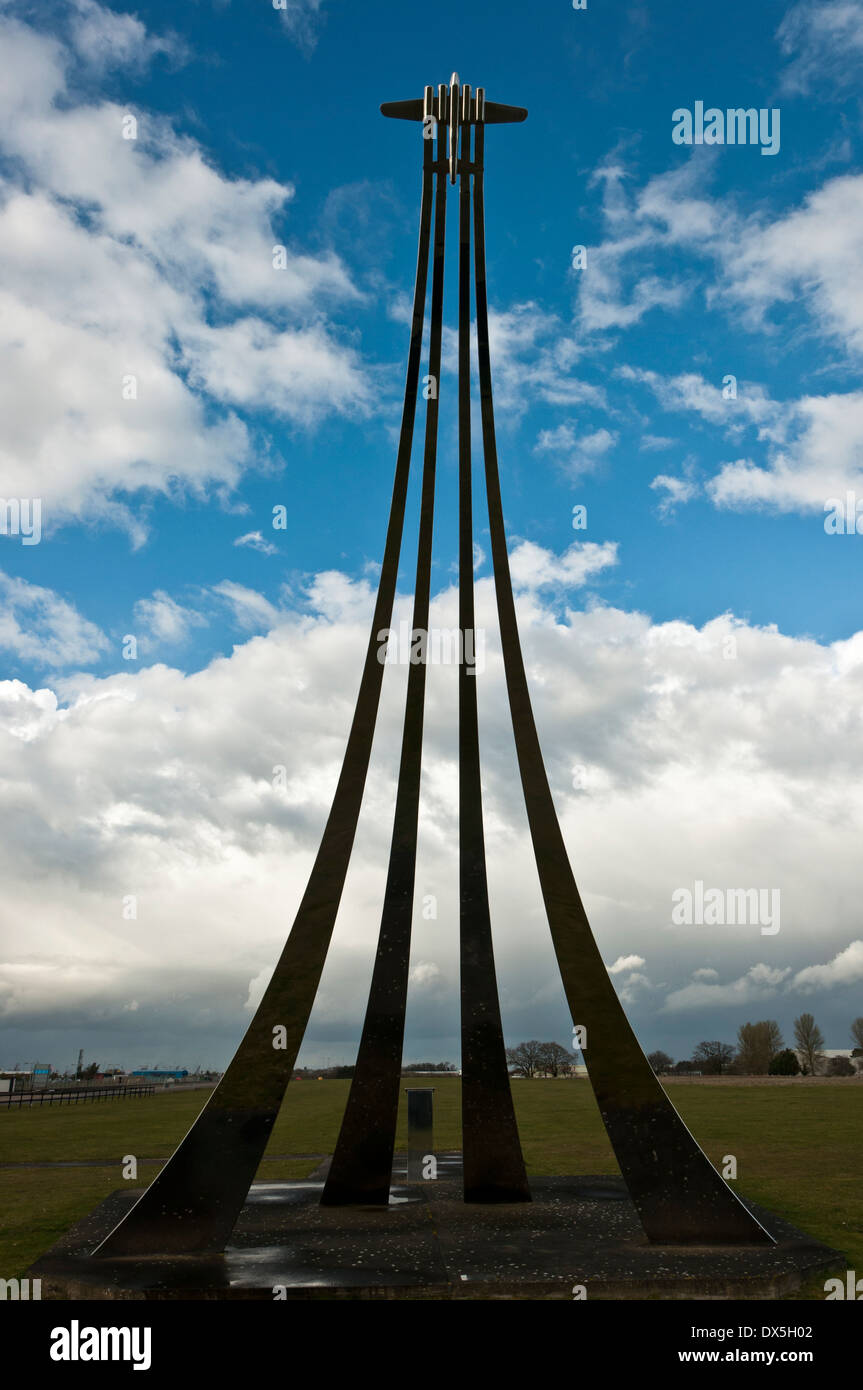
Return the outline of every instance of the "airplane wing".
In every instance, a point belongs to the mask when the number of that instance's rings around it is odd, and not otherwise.
[[[424,110],[423,98],[403,101],[383,103],[380,108],[382,114],[387,117],[422,122]],[[525,120],[528,114],[527,109],[493,102],[486,101],[484,107],[484,119],[486,123],[500,123],[521,122]]]
[[[404,101],[383,103],[380,107],[381,113],[387,117],[417,121],[423,120],[424,106],[423,98]]]
[[[519,107],[486,101],[484,107],[484,117],[485,123],[498,123],[523,122],[528,116],[528,109]]]

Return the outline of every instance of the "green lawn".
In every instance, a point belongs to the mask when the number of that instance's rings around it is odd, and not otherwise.
[[[671,1086],[668,1091],[690,1129],[717,1167],[727,1153],[736,1156],[741,1194],[779,1213],[810,1234],[844,1252],[848,1268],[863,1271],[863,1195],[858,1173],[863,1145],[863,1094],[858,1086],[711,1086],[696,1083]],[[111,1191],[124,1185],[120,1166],[123,1155],[134,1154],[139,1162],[138,1186],[154,1174],[189,1127],[204,1102],[205,1091],[171,1093],[95,1105],[0,1112],[0,1162],[28,1163],[110,1159],[112,1167],[0,1169],[0,1276],[19,1275],[74,1222]],[[533,1175],[617,1172],[588,1081],[515,1081],[513,1091],[528,1171]],[[291,1084],[265,1156],[331,1153],[350,1082],[303,1080]],[[440,1150],[460,1148],[460,1082],[457,1077],[417,1078],[410,1085],[435,1084],[435,1146]],[[308,1175],[319,1162],[313,1157],[265,1161],[259,1175],[268,1179]],[[400,1112],[398,1147],[406,1146],[404,1102]],[[820,1285],[808,1291],[815,1297],[824,1297]]]

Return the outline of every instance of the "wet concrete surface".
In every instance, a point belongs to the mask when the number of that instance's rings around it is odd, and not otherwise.
[[[587,1299],[787,1298],[811,1274],[844,1258],[763,1209],[751,1208],[777,1241],[775,1246],[719,1247],[652,1245],[647,1241],[621,1179],[607,1176],[533,1178],[530,1203],[484,1205],[462,1201],[460,1154],[437,1155],[437,1179],[406,1186],[404,1157],[396,1162],[389,1206],[320,1207],[327,1159],[309,1180],[254,1183],[230,1244],[223,1256],[96,1260],[90,1254],[141,1193],[128,1190],[113,1193],[33,1266],[29,1274],[42,1280],[42,1299],[540,1299],[573,1300],[581,1286]]]

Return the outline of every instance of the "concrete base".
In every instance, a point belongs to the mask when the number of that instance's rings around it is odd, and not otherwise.
[[[29,1276],[42,1279],[42,1299],[174,1300],[179,1299],[543,1299],[573,1300],[573,1286],[584,1285],[587,1299],[773,1299],[792,1295],[809,1275],[844,1262],[844,1256],[810,1239],[771,1213],[753,1206],[756,1216],[778,1241],[774,1247],[659,1246],[648,1244],[620,1177],[533,1178],[531,1203],[485,1206],[462,1202],[459,1154],[438,1157],[438,1179],[411,1186],[399,1185],[396,1170],[389,1207],[321,1207],[322,1173],[306,1181],[254,1183],[226,1254],[216,1257],[97,1260],[89,1255],[140,1195],[130,1190],[113,1193],[33,1266]]]

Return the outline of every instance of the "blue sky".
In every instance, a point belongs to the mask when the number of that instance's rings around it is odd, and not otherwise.
[[[718,228],[670,245],[648,234],[620,263],[620,290],[608,328],[579,328],[580,273],[570,270],[572,245],[601,246],[610,229],[602,198],[630,205],[649,180],[677,175],[709,214],[769,225],[801,206],[819,185],[853,168],[859,137],[855,88],[817,102],[782,85],[791,65],[775,36],[786,7],[727,4],[714,24],[687,6],[597,5],[585,12],[545,5],[526,25],[522,7],[441,6],[430,34],[427,18],[400,6],[323,6],[296,24],[297,41],[272,5],[189,7],[149,5],[138,13],[155,34],[172,34],[174,55],[157,55],[143,71],[82,72],[75,96],[159,114],[228,180],[272,178],[296,191],[273,219],[274,235],[317,256],[338,256],[355,294],[328,308],[331,339],[353,350],[362,379],[355,399],[338,401],[308,428],[284,418],[277,397],[238,412],[255,437],[242,477],[226,498],[116,488],[148,538],[134,550],[122,530],[67,525],[43,548],[6,547],[8,571],[66,593],[107,633],[131,630],[134,602],[156,588],[192,596],[214,573],[278,600],[280,585],[331,565],[355,574],[379,558],[392,469],[392,430],[398,418],[406,325],[393,314],[410,289],[415,253],[418,147],[416,129],[380,118],[379,100],[417,93],[451,72],[531,111],[526,125],[492,132],[488,145],[488,205],[492,307],[502,314],[522,310],[522,331],[550,344],[568,330],[579,361],[541,394],[514,369],[510,411],[502,412],[507,517],[511,532],[559,550],[570,544],[572,504],[588,505],[588,538],[620,542],[620,564],[600,584],[603,598],[636,605],[659,620],[684,616],[698,623],[724,609],[826,641],[855,631],[858,547],[826,537],[815,509],[718,508],[703,496],[664,516],[656,476],[710,478],[740,456],[769,469],[772,448],[728,401],[728,426],[689,410],[664,410],[649,386],[614,376],[622,365],[667,379],[691,373],[716,391],[732,372],[741,395],[762,390],[782,411],[804,397],[854,389],[854,363],[804,297],[770,304],[754,327],[741,323],[743,304],[714,306]],[[781,109],[781,150],[772,158],[751,147],[689,149],[671,145],[671,112],[696,102]],[[455,509],[441,502],[437,554],[442,573],[455,558]],[[215,623],[197,633],[196,658],[227,650],[227,634]],[[590,388],[594,398],[555,404],[547,394],[571,377]],[[591,460],[570,444],[602,431],[615,441]],[[270,558],[233,543],[256,529],[279,548]],[[205,285],[203,312],[216,324],[236,315]],[[658,308],[632,309],[640,282],[654,277]],[[41,33],[66,24],[68,11],[35,7]],[[454,489],[453,430],[443,451],[443,488]],[[288,507],[288,529],[272,533],[272,505]],[[258,314],[278,329],[287,317],[258,304]],[[559,430],[559,442],[536,454],[540,434]]]
[[[846,1019],[862,1014],[852,872],[833,830],[854,839],[861,810],[848,776],[860,745],[859,536],[825,534],[825,503],[863,486],[860,98],[863,6],[856,0],[704,6],[630,3],[411,6],[302,0],[120,6],[0,2],[5,88],[0,139],[5,317],[0,458],[4,497],[41,498],[42,542],[2,535],[4,709],[21,770],[7,783],[7,812],[19,827],[6,878],[20,874],[20,896],[7,900],[7,1020],[22,1048],[66,1045],[45,1023],[69,1006],[68,1027],[95,1031],[129,1063],[152,1060],[167,1026],[155,1003],[173,913],[204,931],[182,894],[232,903],[210,985],[196,977],[193,937],[177,967],[200,1004],[206,1062],[225,1063],[248,997],[289,924],[337,770],[389,504],[416,247],[420,131],[380,117],[378,106],[458,74],[493,99],[527,106],[527,123],[489,130],[486,164],[492,345],[505,508],[543,737],[570,842],[608,960],[649,959],[618,974],[645,1043],[685,1052],[705,1027],[732,1039],[742,1013],[792,1018],[817,967],[831,1046],[846,1046]],[[689,941],[693,996],[673,939],[652,972],[646,945],[674,886],[713,875],[732,883],[784,884],[787,923],[780,940]],[[360,898],[332,967],[332,1013],[313,1021],[311,1058],[349,1054],[362,1002],[352,995],[344,1038],[326,1020],[344,1013],[345,983],[375,933],[380,845],[358,842]],[[546,951],[522,993],[519,931],[502,898],[501,979],[513,1037],[569,1027]],[[441,613],[449,611],[457,552],[453,333],[445,343],[435,573]],[[674,144],[672,113],[696,106],[780,111],[781,147]],[[147,999],[117,964],[111,903],[145,878],[166,895],[152,910]],[[490,679],[484,717],[491,812],[523,848],[500,690]],[[449,696],[440,689],[441,787],[430,772],[429,855],[445,853],[452,774]],[[48,940],[21,948],[16,928],[39,873],[51,878]],[[230,945],[250,882],[273,913],[239,966]],[[691,815],[691,843],[659,873],[642,828],[660,814],[661,844],[675,845],[675,798]],[[416,1048],[453,1056],[454,1016],[437,1032],[440,999],[412,1027]],[[261,789],[276,762],[288,762],[298,793],[288,809],[272,814]],[[452,983],[452,940],[440,955],[421,942],[418,985]],[[400,590],[409,603],[418,486],[414,483]],[[619,882],[611,849],[635,834],[635,863]],[[377,791],[382,828],[388,820],[386,734]],[[227,715],[248,700],[248,742],[241,745]],[[447,323],[454,324],[455,239],[450,228]],[[731,662],[703,655],[730,634],[740,646]],[[480,504],[478,583],[490,577]],[[267,886],[282,871],[288,878],[277,914]],[[584,868],[583,833],[608,870]],[[587,530],[572,531],[573,505],[587,506]],[[137,636],[138,660],[122,659],[124,635]],[[823,939],[812,940],[812,903],[823,916]],[[286,270],[272,268],[273,245],[287,248]],[[587,247],[587,266],[572,268],[573,246]],[[675,776],[701,788],[691,803]]]

